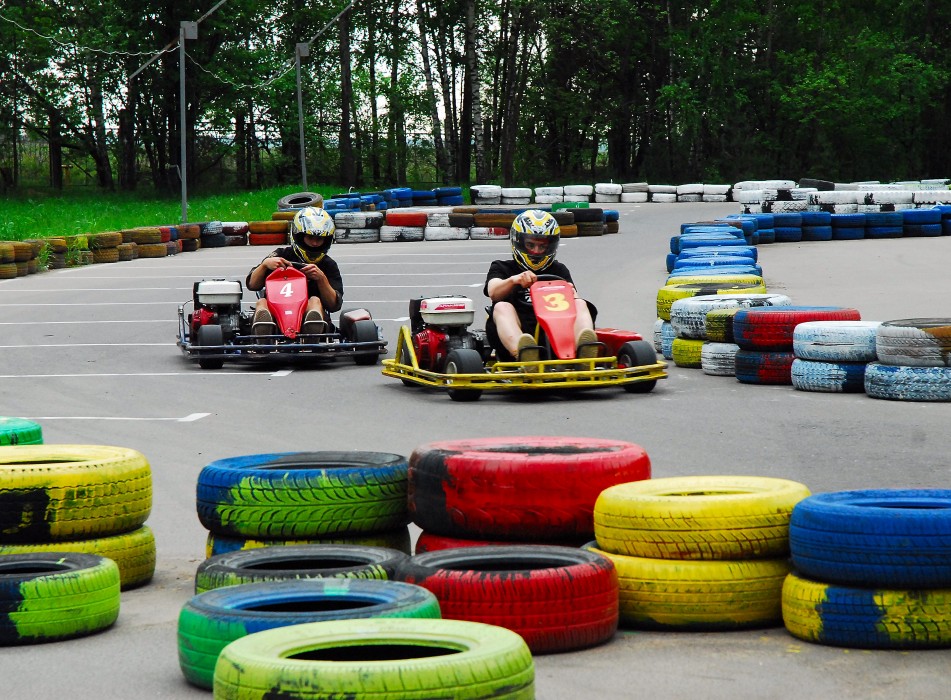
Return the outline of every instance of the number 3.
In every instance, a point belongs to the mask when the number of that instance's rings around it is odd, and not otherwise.
[[[545,308],[550,311],[565,311],[570,307],[564,294],[560,293],[553,293],[542,296],[545,303]]]

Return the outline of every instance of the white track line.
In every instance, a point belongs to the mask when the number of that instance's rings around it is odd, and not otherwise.
[[[210,413],[194,413],[184,417],[176,418],[163,418],[155,417],[151,418],[141,417],[133,417],[123,416],[119,417],[109,416],[42,416],[30,417],[29,420],[41,421],[74,420],[120,421],[163,421],[186,422],[193,422],[211,415]]]

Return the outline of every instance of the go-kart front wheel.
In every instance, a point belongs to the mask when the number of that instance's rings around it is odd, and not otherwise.
[[[224,343],[222,326],[208,323],[208,325],[199,326],[197,336],[197,346],[222,346]],[[201,349],[199,352],[199,366],[203,369],[222,369],[224,362],[223,358],[203,357]]]
[[[352,336],[351,340],[354,342],[374,342],[378,341],[379,337],[377,325],[371,320],[360,320],[353,323],[352,328]],[[374,349],[369,351],[354,353],[354,360],[357,365],[373,365],[377,363],[379,359],[379,355],[378,350]]]
[[[479,374],[485,371],[482,357],[478,351],[470,349],[457,349],[450,352],[447,357],[445,370],[445,374]],[[455,401],[474,401],[480,398],[482,391],[477,389],[449,388],[448,393],[450,398]]]
[[[655,364],[657,360],[655,349],[647,341],[639,340],[625,343],[617,352],[617,363],[626,367],[631,367]],[[630,393],[650,393],[656,385],[656,380],[625,384],[623,388]]]

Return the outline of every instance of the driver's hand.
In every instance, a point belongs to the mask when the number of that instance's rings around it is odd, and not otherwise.
[[[309,279],[314,281],[319,282],[326,278],[325,274],[314,264],[308,264],[301,268],[301,272]]]
[[[291,264],[286,260],[280,257],[268,257],[260,264],[268,270],[272,271],[288,267]]]
[[[537,280],[537,276],[533,271],[526,270],[517,275],[513,276],[512,279],[513,283],[524,288],[531,286]]]

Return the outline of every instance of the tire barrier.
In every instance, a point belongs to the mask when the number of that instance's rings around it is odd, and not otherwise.
[[[110,627],[118,618],[120,603],[120,583],[118,567],[113,561],[99,556],[64,552],[38,553],[0,555],[0,645],[13,645],[55,641],[85,636]]]
[[[27,445],[34,445],[43,444],[42,426],[32,421],[21,418],[0,416],[0,446]]]
[[[329,451],[273,453],[233,457],[209,463],[199,474],[197,486],[197,512],[202,525],[215,534],[251,538],[278,539],[302,539],[374,533],[394,530],[407,524],[407,462],[405,457],[389,453]]]
[[[650,478],[650,461],[645,451],[636,444],[616,440],[558,437],[517,437],[513,438],[489,438],[429,443],[416,448],[410,458],[408,477],[408,509],[414,523],[426,531],[445,536],[475,539],[535,541],[576,539],[584,542],[593,535],[592,512],[600,491],[615,484]]]
[[[209,533],[206,539],[206,559],[219,554],[266,547],[327,544],[378,547],[397,550],[408,554],[412,552],[410,532],[408,527],[402,527],[394,530],[350,536],[300,540],[286,539],[260,539],[237,537]]]
[[[498,627],[457,620],[401,619],[367,619],[310,623],[268,630],[238,639],[223,650],[214,671],[214,696],[251,698],[292,697],[313,700],[371,697],[375,700],[421,700],[444,697],[459,700],[529,700],[534,697],[534,664],[528,647],[516,633]]]
[[[393,578],[397,565],[408,557],[404,552],[384,548],[340,545],[301,545],[268,547],[237,551],[214,556],[201,563],[196,573],[195,592],[200,593],[214,589],[238,584],[295,579],[351,578],[384,580]]]
[[[486,623],[512,630],[523,638],[533,653],[547,653],[580,649],[606,642],[614,635],[618,622],[618,585],[616,572],[610,560],[598,554],[579,549],[550,546],[512,546],[449,549],[429,552],[408,558],[397,569],[396,579],[428,588],[437,597],[444,618]]]
[[[215,665],[222,650],[232,641],[264,630],[314,622],[376,618],[440,618],[439,604],[433,594],[420,587],[393,581],[325,579],[309,581],[284,581],[238,585],[209,591],[194,596],[183,606],[179,615],[177,631],[179,664],[185,678],[194,685],[209,689],[213,687]]]

